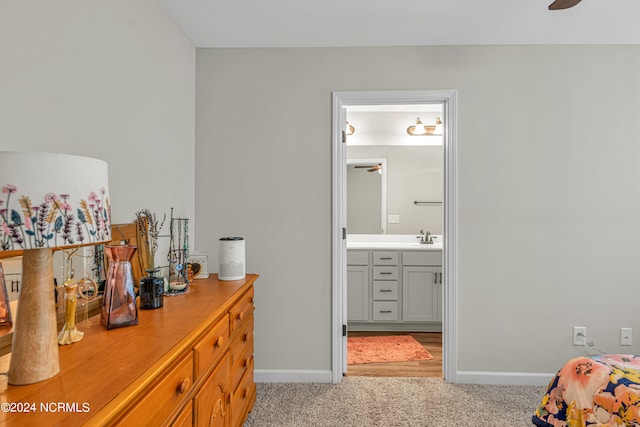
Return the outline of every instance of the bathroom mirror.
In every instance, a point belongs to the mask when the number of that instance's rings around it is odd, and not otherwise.
[[[347,229],[350,234],[385,234],[387,197],[386,190],[386,178],[387,160],[383,158],[369,158],[365,159],[347,159]]]
[[[415,123],[418,114],[424,124],[434,122],[442,114],[440,105],[427,105],[420,109],[416,106],[383,106],[387,111],[379,111],[381,106],[365,108],[359,107],[349,107],[347,117],[350,124],[354,126],[355,133],[347,137],[347,229],[349,234],[418,234],[420,230],[429,231],[433,234],[443,234],[443,224],[444,153],[441,136],[409,136],[405,127]],[[385,163],[381,174],[362,167],[355,171],[355,165],[374,166],[383,159]]]

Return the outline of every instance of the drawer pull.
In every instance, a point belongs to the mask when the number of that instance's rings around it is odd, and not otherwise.
[[[242,321],[244,318],[244,312],[239,312],[237,316],[237,320]]]
[[[247,343],[248,339],[248,333],[244,333],[246,334],[243,334],[242,338],[242,342],[245,343]]]
[[[381,275],[390,275],[393,273],[391,272],[380,272]]]
[[[392,313],[392,311],[390,310],[380,310],[380,313]]]
[[[380,292],[392,292],[392,290],[390,289],[380,289]]]
[[[221,348],[224,342],[224,338],[225,337],[221,336],[214,341],[213,346],[215,348]]]
[[[380,257],[380,260],[390,260],[393,258],[389,257]]]
[[[191,384],[191,379],[188,377],[184,377],[180,382],[177,387],[177,391],[181,394],[184,394],[189,388]]]

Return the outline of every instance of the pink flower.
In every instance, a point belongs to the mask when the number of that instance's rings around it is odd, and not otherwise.
[[[88,200],[92,202],[94,202],[98,200],[98,197],[96,193],[95,192],[91,192],[89,196],[88,195]]]
[[[571,360],[562,368],[558,374],[559,378],[558,382],[558,386],[564,389],[564,398],[565,402],[570,403],[575,402],[576,408],[581,409],[591,408],[594,394],[608,383],[610,368],[589,358],[585,357],[580,357]]]
[[[2,187],[4,188],[2,189],[3,193],[6,193],[11,194],[16,192],[17,191],[17,187],[14,185],[8,184]]]
[[[57,196],[53,193],[49,193],[45,195],[45,201],[48,203],[53,203],[57,198]]]

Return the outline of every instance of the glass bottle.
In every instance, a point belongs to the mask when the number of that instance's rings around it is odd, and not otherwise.
[[[79,331],[76,326],[77,289],[79,283],[71,281],[66,281],[64,287],[64,306],[65,322],[61,331],[58,336],[58,343],[61,345],[71,344],[79,341],[84,337],[84,332]]]
[[[163,278],[158,276],[159,270],[157,269],[147,270],[148,276],[142,278],[140,282],[140,309],[155,309],[163,306],[164,282]]]
[[[104,292],[101,315],[101,323],[107,330],[119,327],[134,325],[138,325],[138,316],[132,276],[132,268],[130,260],[137,248],[132,245],[114,245],[105,247],[105,251],[110,262],[108,269],[107,279]]]
[[[0,261],[0,323],[0,327],[5,326],[12,326],[12,318],[9,298],[5,283],[4,272],[2,267],[2,263]]]

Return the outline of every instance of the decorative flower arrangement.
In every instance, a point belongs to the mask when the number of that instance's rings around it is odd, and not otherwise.
[[[148,209],[144,209],[136,212],[137,222],[140,234],[144,238],[148,248],[149,248],[148,257],[148,265],[151,270],[155,270],[155,255],[158,248],[158,239],[160,230],[163,226],[166,219],[166,214],[164,214],[161,223],[157,219],[155,213],[152,214]]]
[[[12,196],[18,192],[18,188],[14,185],[8,184],[2,187],[2,193],[6,195],[5,199],[0,201],[0,246],[2,250],[14,250],[88,244],[109,240],[111,235],[110,218],[110,203],[104,189],[99,190],[100,196],[94,192],[90,193],[86,200],[81,198],[74,214],[74,208],[70,202],[70,194],[61,194],[47,193],[40,204],[34,205],[29,196],[21,195],[18,200],[21,210],[13,209],[10,205]]]

